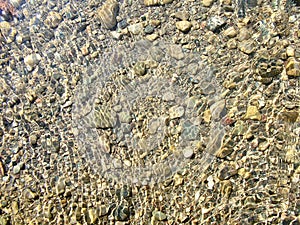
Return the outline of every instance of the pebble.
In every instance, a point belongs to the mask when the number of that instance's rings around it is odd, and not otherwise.
[[[295,55],[295,49],[293,47],[289,46],[286,48],[286,53],[288,57],[294,57]]]
[[[259,142],[258,149],[258,150],[263,151],[264,151],[270,146],[270,142],[268,141],[264,141],[260,143]]]
[[[141,33],[142,33],[143,29],[143,23],[137,23],[135,24],[129,25],[128,27],[128,31],[133,34],[136,35],[137,35]]]
[[[246,41],[239,42],[238,47],[240,50],[241,51],[246,54],[250,54],[254,52],[255,50],[255,45],[253,41],[251,40],[244,40]]]
[[[50,12],[49,12],[44,22],[45,22],[45,24],[49,27],[53,29],[58,27],[58,26],[62,20],[62,19],[61,15],[58,12],[52,11]]]
[[[87,213],[87,223],[90,224],[95,224],[95,223],[98,218],[97,211],[95,209],[91,208],[90,208]]]
[[[124,19],[122,20],[118,23],[118,27],[121,29],[125,29],[128,25],[127,21]]]
[[[158,221],[161,221],[166,220],[167,217],[166,214],[160,211],[153,211],[152,214],[153,218]]]
[[[246,119],[257,120],[261,120],[261,115],[257,107],[258,106],[254,106],[250,105],[247,108],[246,113],[244,117]]]
[[[184,148],[183,152],[183,156],[188,159],[189,159],[194,155],[194,151],[193,151],[192,147],[186,147],[188,148]]]
[[[151,25],[147,25],[144,29],[145,34],[152,34],[154,31],[154,27]]]
[[[210,31],[214,32],[218,32],[220,28],[224,26],[226,22],[226,21],[223,17],[217,16],[213,16],[209,18],[207,23],[207,27]]]
[[[14,174],[18,174],[23,166],[25,165],[23,164],[25,163],[21,162],[19,163],[13,167],[13,172]]]
[[[100,217],[104,216],[108,214],[108,207],[105,205],[100,205],[98,208],[99,215]]]
[[[251,35],[248,29],[244,27],[242,27],[239,31],[239,35],[238,33],[237,39],[241,42],[247,40],[251,37]]]
[[[30,144],[32,145],[36,145],[37,143],[37,136],[35,134],[31,134],[29,137]]]
[[[128,219],[130,214],[129,210],[126,206],[120,205],[116,207],[113,211],[114,218],[118,221],[124,221]]]
[[[183,106],[174,106],[170,108],[169,111],[170,119],[173,119],[182,117],[184,114],[185,110]]]
[[[232,191],[233,186],[231,181],[229,180],[225,180],[221,182],[221,193],[223,197],[224,198],[228,198],[230,195]]]
[[[154,33],[155,34],[147,35],[146,37],[149,41],[153,41],[157,39],[159,36],[158,34]]]
[[[221,180],[228,180],[228,179],[236,174],[237,174],[237,170],[235,169],[233,165],[223,165],[220,170],[219,173],[218,179],[219,178]]]
[[[228,44],[226,44],[229,49],[236,49],[237,47],[237,41],[235,39],[231,39],[226,43]]]
[[[56,183],[55,187],[57,195],[60,195],[64,193],[65,191],[65,187],[66,187],[64,179],[60,178],[59,178]]]
[[[121,39],[123,36],[123,34],[117,31],[111,31],[110,33],[112,37],[116,40],[121,40]]]
[[[234,27],[230,27],[228,28],[224,31],[224,35],[230,38],[232,38],[236,36],[237,35],[237,31]]]
[[[160,5],[168,4],[173,2],[173,0],[144,0],[144,4],[147,6],[151,6]]]
[[[187,21],[180,21],[176,22],[176,28],[181,31],[185,33],[189,31],[190,30],[192,26],[191,22]]]
[[[208,189],[212,190],[214,186],[214,179],[212,175],[211,175],[207,178],[208,184],[207,182],[208,188]]]
[[[0,30],[1,33],[0,37],[0,41],[2,39],[2,34],[3,35],[5,39],[4,39],[6,43],[12,43],[15,39],[16,36],[18,32],[17,32],[16,28],[12,27],[9,22],[5,21],[1,21],[0,24]]]
[[[177,186],[182,185],[184,180],[182,175],[178,174],[175,174],[174,177],[174,186]]]
[[[249,179],[251,177],[251,173],[246,169],[245,168],[242,168],[238,169],[238,175],[239,175],[245,179]]]
[[[209,123],[211,119],[212,116],[211,111],[212,110],[208,109],[204,111],[203,116],[203,120],[207,123]]]
[[[140,76],[144,76],[146,73],[146,66],[144,62],[138,62],[134,65],[133,70],[135,74],[135,75]]]
[[[184,21],[188,20],[189,18],[189,14],[187,12],[183,11],[179,11],[175,12],[172,16],[173,16],[178,19]]]
[[[12,211],[15,216],[17,214],[19,210],[19,206],[17,201],[12,201],[11,206]]]
[[[300,62],[298,61],[293,57],[289,57],[288,59],[285,67],[287,75],[293,77],[299,77],[300,75]]]
[[[180,60],[184,59],[185,55],[184,54],[181,46],[179,45],[171,44],[169,48],[168,49],[168,54],[173,58],[178,59],[176,60]]]
[[[241,121],[238,121],[236,122],[232,132],[232,134],[237,136],[242,135],[243,135],[247,132],[248,128],[246,125],[246,123],[240,120]]]
[[[29,189],[25,189],[23,193],[23,196],[27,199],[32,200],[36,198],[37,196],[34,192]]]
[[[115,0],[107,0],[97,11],[96,17],[97,16],[102,26],[106,29],[111,30],[115,28],[117,23],[117,19],[116,18],[118,14],[119,10],[119,3]]]
[[[28,69],[31,70],[32,70],[32,68],[36,66],[40,61],[41,60],[41,56],[38,54],[34,53],[34,54],[27,55],[24,59],[24,62]]]
[[[214,2],[214,0],[202,0],[202,2],[203,6],[208,7],[210,7]]]

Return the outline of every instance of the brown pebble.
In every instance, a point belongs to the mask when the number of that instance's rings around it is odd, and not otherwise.
[[[97,17],[98,17],[100,21],[102,26],[106,29],[110,29],[110,30],[114,29],[117,23],[116,17],[117,17],[119,10],[119,5],[117,1],[115,0],[108,0],[98,9],[97,13]]]
[[[286,68],[286,72],[288,76],[299,77],[300,75],[300,62],[295,59],[294,57],[289,57],[291,58],[288,58],[285,68]]]

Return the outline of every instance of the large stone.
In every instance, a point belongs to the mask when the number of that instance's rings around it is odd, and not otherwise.
[[[191,29],[192,25],[189,21],[179,21],[177,22],[176,23],[176,28],[181,31],[185,33],[189,31]]]
[[[260,120],[261,120],[261,115],[257,107],[255,106],[249,105],[247,109],[246,113],[244,117],[245,119]]]
[[[295,59],[294,57],[289,57],[291,58],[288,58],[286,65],[286,73],[288,76],[299,77],[300,75],[300,62]]]

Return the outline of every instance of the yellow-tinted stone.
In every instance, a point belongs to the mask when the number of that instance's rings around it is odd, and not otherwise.
[[[253,106],[249,105],[248,107],[244,118],[247,119],[257,120],[261,120],[261,115],[257,107],[255,106]]]
[[[288,58],[286,65],[286,72],[288,76],[296,76],[296,77],[300,76],[300,62],[295,59],[294,57],[289,57],[291,58]]]

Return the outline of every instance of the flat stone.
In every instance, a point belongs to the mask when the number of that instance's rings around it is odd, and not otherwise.
[[[253,106],[249,105],[247,109],[246,113],[244,117],[245,119],[260,120],[261,120],[261,115],[257,107],[258,106]]]
[[[183,32],[187,32],[191,29],[192,25],[189,21],[179,21],[177,22],[176,23],[176,28],[181,31]]]
[[[128,31],[133,34],[136,35],[140,34],[143,30],[143,24],[141,23],[135,23],[137,24],[133,24],[129,26],[128,27]]]

